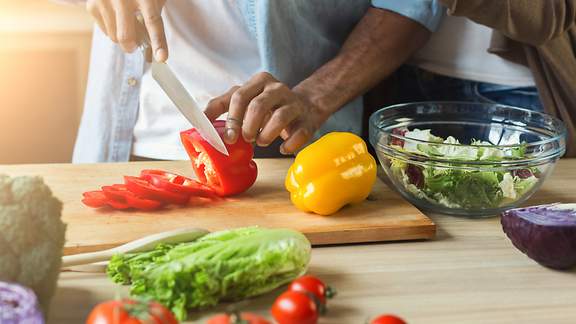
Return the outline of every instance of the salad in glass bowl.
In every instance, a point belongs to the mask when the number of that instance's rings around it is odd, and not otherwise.
[[[420,103],[397,105],[382,109],[372,115],[370,122],[370,139],[390,184],[407,199],[420,208],[443,213],[468,216],[491,216],[509,208],[515,207],[530,197],[540,186],[552,170],[555,163],[565,151],[565,128],[559,120],[544,114],[513,107],[489,104],[444,102],[446,103]]]

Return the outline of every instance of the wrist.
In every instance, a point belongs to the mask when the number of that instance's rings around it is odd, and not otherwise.
[[[313,82],[308,82],[305,80],[292,89],[301,99],[304,103],[310,107],[310,111],[322,124],[341,107],[335,104],[333,98],[331,101],[329,94],[322,90],[327,90],[317,86],[318,85],[310,84]]]

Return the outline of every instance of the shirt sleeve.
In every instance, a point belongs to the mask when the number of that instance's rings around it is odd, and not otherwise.
[[[436,31],[444,15],[445,9],[437,0],[372,0],[372,6],[383,9],[389,10],[411,19],[421,24],[431,31]]]
[[[576,1],[536,0],[495,1],[485,0],[439,0],[446,5],[451,15],[463,16],[501,32],[514,40],[535,46],[540,46],[551,40],[563,35],[576,26]]]

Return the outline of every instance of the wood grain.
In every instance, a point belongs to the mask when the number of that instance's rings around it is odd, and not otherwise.
[[[310,271],[338,289],[339,294],[330,304],[329,312],[319,324],[345,324],[364,323],[368,317],[382,313],[395,313],[402,316],[411,324],[572,324],[576,323],[576,269],[570,272],[558,272],[541,267],[514,248],[502,231],[498,218],[475,220],[438,215],[430,215],[438,227],[438,235],[434,240],[425,241],[321,247],[313,249]],[[104,275],[73,273],[62,273],[59,283],[59,289],[53,302],[51,324],[81,324],[95,303],[115,297],[117,292],[127,295],[127,289],[113,285]],[[562,160],[553,175],[528,204],[561,202],[576,202],[576,160]],[[266,314],[279,290],[241,304],[242,309]],[[203,323],[210,314],[223,310],[226,305],[212,310],[195,313],[191,323]]]
[[[192,172],[188,162],[149,162],[83,165],[54,164],[50,165],[0,166],[0,172],[15,175],[29,174],[43,176],[54,192],[64,203],[63,218],[68,225],[65,255],[107,249],[151,234],[183,227],[198,227],[212,231],[230,228],[256,225],[270,227],[284,227],[297,229],[302,232],[316,245],[422,239],[432,238],[435,233],[435,225],[431,220],[378,180],[368,201],[348,207],[329,217],[304,213],[296,209],[291,203],[283,184],[286,172],[292,159],[265,159],[257,161],[260,172],[257,182],[248,192],[215,204],[182,208],[175,207],[153,212],[94,210],[80,203],[82,191],[98,190],[101,186],[122,182],[122,175],[138,175],[141,169],[152,168],[167,170],[187,175]]]

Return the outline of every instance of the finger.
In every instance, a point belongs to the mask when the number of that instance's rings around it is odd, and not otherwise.
[[[264,124],[266,116],[271,114],[274,108],[281,106],[284,102],[284,98],[267,91],[265,91],[251,101],[248,106],[243,121],[242,132],[244,139],[249,142],[254,142],[258,133]]]
[[[117,42],[116,22],[116,18],[113,10],[111,4],[104,0],[100,8],[100,14],[104,23],[106,29],[106,33],[113,42]]]
[[[168,50],[162,17],[161,16],[161,8],[156,1],[141,1],[139,2],[140,8],[148,34],[149,35],[154,57],[159,62],[165,62],[168,58]]]
[[[267,146],[271,144],[281,133],[287,127],[296,119],[298,115],[293,106],[285,105],[275,110],[272,114],[269,121],[265,124],[263,128],[257,138],[257,144],[260,146]]]
[[[299,128],[296,126],[294,131],[289,138],[285,140],[283,144],[280,147],[280,152],[283,154],[292,154],[305,145],[309,141],[313,134],[309,129],[305,127]]]
[[[150,47],[146,47],[144,50],[144,54],[145,60],[146,62],[151,63],[153,62],[153,56],[152,51]]]
[[[287,129],[285,129],[281,131],[280,136],[284,141],[290,137],[290,135]]]
[[[224,141],[230,144],[235,143],[241,131],[242,125],[247,107],[251,101],[263,91],[267,83],[273,79],[268,73],[259,73],[254,76],[245,84],[236,90],[232,95],[230,101]]]
[[[107,34],[107,30],[102,17],[99,12],[98,13],[92,14],[94,18],[96,23],[101,31],[105,34]]]
[[[126,52],[130,53],[134,51],[137,46],[136,35],[136,18],[134,14],[134,8],[130,6],[128,1],[122,0],[115,2],[115,9],[117,32],[117,39],[121,48]]]
[[[105,35],[107,33],[106,28],[98,6],[96,5],[95,1],[89,0],[86,3],[86,9],[89,14],[93,17],[96,23],[100,29]]]
[[[230,89],[224,94],[213,99],[209,101],[204,112],[210,121],[214,121],[223,114],[227,112],[229,107],[231,98],[233,93],[239,88],[239,86],[235,86]]]

